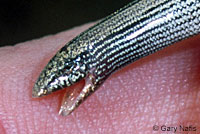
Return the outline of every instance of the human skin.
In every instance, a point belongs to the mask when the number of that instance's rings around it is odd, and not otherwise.
[[[171,46],[152,55],[146,57],[129,65],[110,76],[101,87],[82,104],[69,116],[60,116],[58,113],[62,98],[66,90],[83,87],[84,80],[75,85],[42,98],[32,98],[32,90],[34,83],[42,70],[51,58],[62,46],[94,23],[90,23],[64,32],[34,40],[18,44],[14,46],[9,46],[0,48],[0,134],[16,134],[14,133],[23,134],[49,134],[53,133],[60,134],[64,133],[67,134],[128,134],[142,134],[161,133],[162,131],[153,131],[153,126],[158,124],[159,128],[163,125],[171,127],[175,127],[180,125],[196,127],[197,131],[195,132],[200,132],[200,54],[200,37],[199,35],[189,39],[182,41]],[[188,131],[194,133],[195,131]]]

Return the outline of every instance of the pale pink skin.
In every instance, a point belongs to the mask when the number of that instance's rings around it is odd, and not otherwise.
[[[169,126],[190,125],[197,128],[198,133],[200,130],[200,49],[200,36],[194,37],[176,44],[161,51],[136,62],[128,66],[117,72],[107,79],[105,83],[77,109],[70,115],[65,117],[58,115],[58,113],[62,98],[65,91],[63,90],[45,97],[38,99],[32,98],[32,88],[40,72],[54,54],[67,42],[93,24],[89,24],[51,36],[47,36],[42,38],[18,44],[12,47],[4,47],[0,48],[0,134],[16,134],[28,134],[33,133],[42,134],[61,133],[70,134],[126,134],[150,134],[154,132],[152,129],[153,125],[165,125]],[[83,86],[83,82],[79,82],[76,86]],[[76,87],[72,86],[67,89]],[[160,131],[155,133],[162,133]]]

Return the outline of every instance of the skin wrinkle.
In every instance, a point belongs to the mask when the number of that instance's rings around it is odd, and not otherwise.
[[[154,101],[151,101],[153,104],[150,106],[152,108],[153,111],[155,110],[157,112],[156,108],[157,109],[156,104],[154,103]],[[152,98],[151,92],[149,90],[146,91],[149,93],[150,98]],[[146,122],[146,126],[148,126],[148,124],[152,123],[150,122],[150,120]],[[148,105],[149,104],[148,101],[144,103],[147,105],[148,108]],[[153,112],[151,114],[153,114]],[[146,109],[144,108],[144,109]],[[145,106],[146,107],[146,106]],[[152,106],[152,107],[151,106]],[[154,112],[155,113],[155,112]],[[151,117],[151,116],[150,117]]]
[[[183,115],[179,117],[181,118],[185,115],[188,115],[192,118],[190,119],[195,119],[197,118],[194,116],[199,115],[198,113],[200,112],[198,111],[199,112],[192,110],[195,109],[196,105],[194,102],[192,107],[190,103],[189,106],[181,107],[182,106],[177,107],[177,111],[174,111],[176,112],[172,114],[181,114]],[[187,93],[187,97],[190,98],[186,100],[189,100],[193,99],[196,97],[194,95],[188,94]],[[185,114],[184,112],[186,111],[187,112],[188,111],[188,113]],[[191,121],[189,120],[188,119],[188,123],[192,121],[192,120]],[[190,102],[186,102],[186,104],[188,103]],[[184,99],[183,96],[182,99]],[[185,109],[186,109],[188,110],[184,110]]]
[[[0,132],[5,133],[6,133],[6,127],[5,129],[6,125],[8,126],[5,122],[4,124],[5,117],[4,116],[5,110],[2,110],[6,108],[5,107],[2,103],[3,102],[1,98],[0,105],[0,114],[1,112],[0,117]],[[2,89],[3,89],[3,88],[2,87]]]
[[[47,133],[48,133],[52,132],[53,128],[54,127],[49,127],[48,125],[50,124],[47,122],[53,122],[54,124],[54,121],[49,120],[53,118],[47,118],[47,120],[45,120],[45,126],[47,127],[44,127],[48,129],[46,129]],[[50,106],[46,105],[47,109],[47,114],[51,115],[51,117],[54,115],[50,114],[49,107]]]
[[[2,122],[2,118],[1,118],[3,114],[3,112],[1,110],[2,107],[4,107],[1,102],[2,102],[2,99],[0,99],[0,132],[5,133],[6,133],[4,126]],[[3,91],[0,90],[0,94],[2,94]],[[1,86],[1,81],[0,84]]]
[[[17,120],[17,116],[15,111],[13,115],[14,117],[14,123],[16,124],[16,128],[20,128],[20,127],[19,124],[20,126],[19,121],[21,120]],[[18,129],[16,129],[17,134],[18,133],[21,133],[22,130]],[[25,123],[26,125],[26,122]]]
[[[120,76],[117,77],[117,81],[118,79],[122,87],[122,89],[127,89],[125,88],[126,86],[126,81],[123,81],[123,77],[122,79]],[[129,125],[126,125],[125,131],[126,130],[124,133],[128,133],[128,129]],[[130,124],[131,120],[126,123],[129,124]],[[127,116],[130,116],[130,113],[128,113]],[[127,94],[126,92],[127,95],[124,95],[128,97],[128,92]],[[136,126],[131,126],[134,127]],[[125,120],[125,119],[124,118],[124,120]],[[134,130],[134,129],[133,128],[133,130]],[[130,132],[129,131],[129,133],[130,133]]]
[[[32,133],[32,131],[34,126],[32,122],[33,119],[29,119],[26,112],[24,113],[26,117],[25,117],[26,124],[27,125],[26,128],[28,133]],[[31,122],[29,120],[31,120]],[[32,118],[32,117],[31,118]],[[31,123],[31,124],[30,124]]]
[[[110,123],[111,123],[110,126],[113,131],[115,131],[115,127],[114,129],[112,121],[110,117],[105,110],[103,105],[96,95],[93,97],[95,97],[98,104],[100,108],[100,110],[101,108],[103,112],[107,118]]]
[[[0,121],[0,132],[2,133],[6,133],[5,129],[1,120]]]
[[[110,131],[113,132],[116,128],[114,127],[118,126],[114,116],[113,115],[110,111],[110,110],[115,109],[112,105],[113,104],[105,104],[106,100],[104,99],[99,98],[99,94],[98,97],[99,102],[101,99],[101,105],[100,112],[103,113],[99,118],[103,118],[101,119],[104,124],[108,123],[110,125],[106,126],[106,125],[103,125],[107,127],[105,129],[108,127],[109,127],[109,131],[104,131],[106,130],[102,131],[99,132],[103,133],[109,133]],[[97,102],[97,106],[99,106],[98,100]],[[111,88],[109,88],[109,90],[114,90]],[[105,116],[106,118],[103,117]],[[117,100],[116,101],[117,103]],[[118,131],[119,133],[119,130]]]
[[[117,93],[119,97],[117,97],[117,100],[115,99],[117,102],[120,101],[121,99],[118,99],[118,98],[123,98],[122,96],[127,96],[122,94],[121,96],[120,93],[122,93],[120,92],[121,90],[120,91],[118,90],[119,92],[115,92],[115,90],[114,89],[116,89],[118,85],[116,87],[112,87],[111,89],[109,89],[109,91],[111,91]],[[114,78],[116,77],[116,79],[113,80],[108,80],[108,81],[118,81],[118,77],[120,77],[120,76],[115,76]],[[120,84],[120,89],[123,89],[124,85],[121,85],[121,83],[118,82],[116,82]],[[116,104],[116,102],[113,102],[108,105],[115,105]],[[113,85],[117,83],[111,83]],[[107,85],[105,87],[109,87],[109,85]],[[123,122],[123,117],[121,122]],[[126,130],[126,128],[123,129]],[[113,90],[112,88],[114,88]],[[121,108],[123,110],[122,108]],[[108,89],[107,90],[108,90]],[[124,92],[123,92],[124,93]],[[119,133],[120,133],[120,132]]]
[[[198,53],[200,49],[198,44],[200,35],[183,43],[179,43],[162,51],[136,62],[114,74],[104,84],[94,95],[98,96],[104,107],[109,107],[105,109],[109,115],[112,115],[111,121],[116,123],[120,130],[109,130],[110,121],[98,126],[94,126],[94,128],[86,128],[87,124],[81,126],[84,131],[89,134],[95,130],[100,129],[105,133],[111,133],[126,132],[129,126],[131,134],[135,128],[135,133],[143,133],[152,132],[152,126],[156,124],[160,125],[164,124],[168,125],[186,123],[191,122],[191,125],[199,125],[198,123],[200,119],[199,114],[199,101],[200,97],[199,92],[199,77],[200,66],[199,60],[200,54]],[[39,63],[44,60],[43,66],[47,63],[50,57],[54,55],[55,49],[60,47],[68,40],[64,37],[73,37],[82,30],[84,30],[83,26],[82,28],[73,33],[73,36],[66,36],[72,32],[61,33],[55,36],[50,36],[34,41],[22,43],[15,46],[27,46],[26,49],[25,57],[20,59],[13,58],[16,53],[13,53],[13,47],[6,48],[0,48],[0,62],[1,67],[0,80],[0,95],[1,100],[0,105],[0,118],[3,126],[7,126],[5,128],[7,133],[13,133],[15,128],[16,130],[21,132],[22,124],[19,124],[17,129],[15,122],[14,112],[19,110],[19,108],[23,108],[24,111],[30,111],[26,116],[26,120],[22,118],[21,119],[25,126],[32,124],[26,122],[32,122],[31,118],[34,118],[34,126],[32,132],[35,133],[45,133],[53,131],[56,133],[56,129],[51,129],[45,128],[45,120],[50,119],[48,126],[51,127],[59,127],[63,124],[63,130],[59,129],[61,133],[84,133],[76,129],[75,122],[79,122],[79,124],[87,123],[83,120],[88,120],[87,114],[94,119],[89,118],[90,122],[97,121],[102,122],[103,115],[101,108],[99,109],[93,102],[97,100],[92,96],[82,104],[82,105],[94,108],[86,114],[87,108],[79,107],[73,114],[75,118],[72,121],[72,116],[62,117],[57,115],[59,102],[64,91],[58,92],[52,95],[38,99],[32,99],[30,93],[34,82],[42,68]],[[153,110],[149,109],[152,104],[147,102],[147,101],[156,103],[158,111],[165,109],[163,113],[159,113],[156,115],[151,114]],[[113,90],[112,85],[113,81],[116,76],[121,78],[128,86],[120,85],[120,83],[116,83],[115,87],[119,87]],[[11,83],[12,87],[9,86],[9,81],[7,87],[2,88],[2,84],[9,79],[16,79]],[[173,77],[169,77],[174,80],[167,80],[169,74],[171,75],[171,71],[169,70],[178,71],[178,75],[175,73]],[[150,91],[155,93],[153,97],[149,100],[145,99]],[[15,72],[19,71],[22,66],[25,73],[20,71],[21,75],[17,74],[17,78]],[[147,109],[148,114],[144,112],[145,104],[151,105]],[[128,127],[127,127],[121,127],[120,123],[125,123],[129,122]],[[174,83],[172,82],[178,78],[175,76],[180,76],[180,82]],[[130,102],[126,110],[124,108],[123,110],[125,102]],[[24,48],[20,47],[17,52],[22,53]],[[184,100],[188,106],[185,105],[181,106],[182,100]],[[18,97],[11,94],[14,89],[18,92],[14,92]],[[15,109],[7,107],[7,105],[13,106],[16,105]],[[149,122],[152,117],[157,119],[153,122]],[[177,91],[175,91],[172,84],[176,84]],[[153,80],[147,79],[148,75],[152,76]],[[177,70],[188,70],[185,73]],[[112,101],[108,96],[113,94]],[[26,59],[31,59],[31,63],[27,62]],[[170,92],[168,92],[168,83],[170,87]],[[12,100],[18,98],[17,103]],[[129,113],[124,115],[121,111]],[[139,120],[144,119],[144,124]],[[6,52],[3,54],[1,53],[4,49]],[[189,86],[184,87],[187,82]],[[141,90],[140,87],[147,87]],[[21,104],[21,99],[25,101]],[[118,103],[114,103],[116,98]],[[177,111],[176,110],[177,107],[181,107]],[[56,120],[53,118],[55,117],[59,118]],[[122,98],[123,95],[128,97]],[[144,126],[145,123],[150,125]],[[155,68],[157,72],[153,72]],[[163,86],[163,90],[159,89]],[[129,96],[125,95],[129,92]],[[38,111],[39,115],[35,115]],[[123,118],[127,115],[127,119]],[[133,113],[138,111],[138,114]],[[37,127],[39,130],[35,131]],[[164,73],[162,71],[167,72],[169,73]],[[171,59],[174,59],[173,63]],[[116,92],[118,90],[120,94]],[[177,58],[179,56],[182,58]],[[139,109],[137,108],[143,106]]]
[[[87,116],[86,119],[83,119],[87,122],[86,129],[81,129],[81,132],[84,133],[88,133],[89,130],[90,132],[91,133],[98,133],[99,131],[97,128],[95,132],[94,131],[94,129],[90,128],[91,123],[93,126],[94,127],[99,125],[95,124],[94,125],[95,120],[93,120],[93,116],[89,113],[96,112],[94,111],[93,111],[92,107],[90,108],[89,109],[87,103],[84,102],[82,106],[81,106],[85,111]],[[88,102],[89,101],[92,99],[88,98]],[[95,97],[96,98],[95,96],[90,97],[93,98]],[[81,124],[82,126],[83,128],[83,124]],[[95,104],[93,103],[95,105],[96,105],[96,101]],[[80,126],[80,123],[79,124]]]
[[[87,105],[83,105],[83,107],[87,113],[88,117],[88,119],[92,121],[92,125],[94,126],[98,126],[98,125],[95,121],[95,119],[94,121],[90,114],[90,110],[87,109]],[[100,130],[98,128],[96,133],[100,133]],[[95,93],[93,97],[97,98],[97,95],[96,97]],[[89,127],[88,125],[88,130],[90,130]],[[98,103],[98,102],[97,101],[97,103]],[[85,104],[85,103],[84,102],[84,104]],[[91,124],[91,123],[90,122],[90,124]]]
[[[129,83],[125,83],[128,82],[123,79],[125,78],[123,78],[119,76],[120,77],[116,77],[120,79],[118,80],[122,83],[120,83],[122,86],[121,90],[122,89],[127,89],[128,88],[127,85]],[[128,133],[128,130],[129,125],[128,124],[132,124],[134,123],[130,123],[131,119],[129,122],[129,123],[127,121],[126,127],[128,127],[124,130],[127,130],[127,132],[124,133]],[[127,98],[130,98],[132,96],[129,96],[129,94],[125,92],[127,95],[124,95],[123,97],[127,96]],[[135,128],[132,128],[132,130],[136,130],[136,126],[135,125],[131,126]],[[128,113],[127,116],[131,116],[131,113]],[[128,77],[129,75],[128,76],[129,73],[124,74]],[[128,70],[127,72],[129,72]],[[130,133],[130,132],[129,131],[129,133]]]
[[[72,117],[74,121],[76,127],[79,132],[81,132],[81,129],[80,129],[78,124],[73,114],[72,113]]]
[[[88,116],[87,116],[89,120],[93,121],[92,120],[92,119],[86,107],[84,105],[82,106],[83,108],[86,112]],[[85,130],[80,131],[82,130],[80,128],[79,130],[80,132],[85,133],[86,133],[86,130],[89,130],[87,126],[87,129]],[[75,117],[74,118],[75,120]],[[89,124],[89,123],[88,122],[88,124]],[[77,125],[78,125],[78,124],[77,123]]]
[[[91,127],[91,126],[87,126],[90,128],[89,130],[92,134],[92,130],[91,132],[91,129],[95,132],[93,132],[94,133],[104,133],[104,130],[97,127],[99,126],[99,125],[103,124],[103,125],[107,123],[109,120],[108,116],[110,116],[106,114],[106,118],[104,117],[105,109],[102,108],[102,104],[103,106],[102,102],[100,106],[99,103],[97,99],[97,97],[94,93],[94,96],[90,96],[92,97],[88,98],[88,102],[84,102],[84,105],[83,105],[86,110],[88,114],[90,119],[91,119],[90,123],[91,125],[92,123],[92,128]],[[90,113],[100,113],[102,114],[95,115]],[[97,128],[96,131],[96,132],[92,129],[93,127],[94,129],[94,127]],[[89,103],[92,102],[89,106],[88,103],[89,101]],[[97,109],[94,108],[98,107],[98,112]],[[114,128],[110,127],[108,128],[112,129]],[[96,118],[94,121],[93,119],[96,117]],[[95,99],[95,103],[94,101]],[[108,111],[107,112],[108,114]]]

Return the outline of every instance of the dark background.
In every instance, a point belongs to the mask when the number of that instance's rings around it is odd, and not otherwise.
[[[40,37],[45,35],[58,33],[59,32],[82,24],[100,19],[108,15],[127,4],[133,0],[31,0],[33,1],[27,0],[18,0],[14,1],[6,0],[0,0],[0,47],[7,45],[13,45],[17,43]]]

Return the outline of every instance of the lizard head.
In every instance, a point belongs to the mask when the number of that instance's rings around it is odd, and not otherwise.
[[[38,97],[47,95],[53,92],[72,85],[73,84],[79,81],[84,78],[87,74],[87,67],[85,63],[84,65],[84,59],[86,58],[87,54],[82,52],[78,52],[77,50],[71,49],[71,47],[69,46],[65,46],[51,59],[42,72],[41,72],[39,77],[36,82],[32,91],[32,96],[34,97]]]

